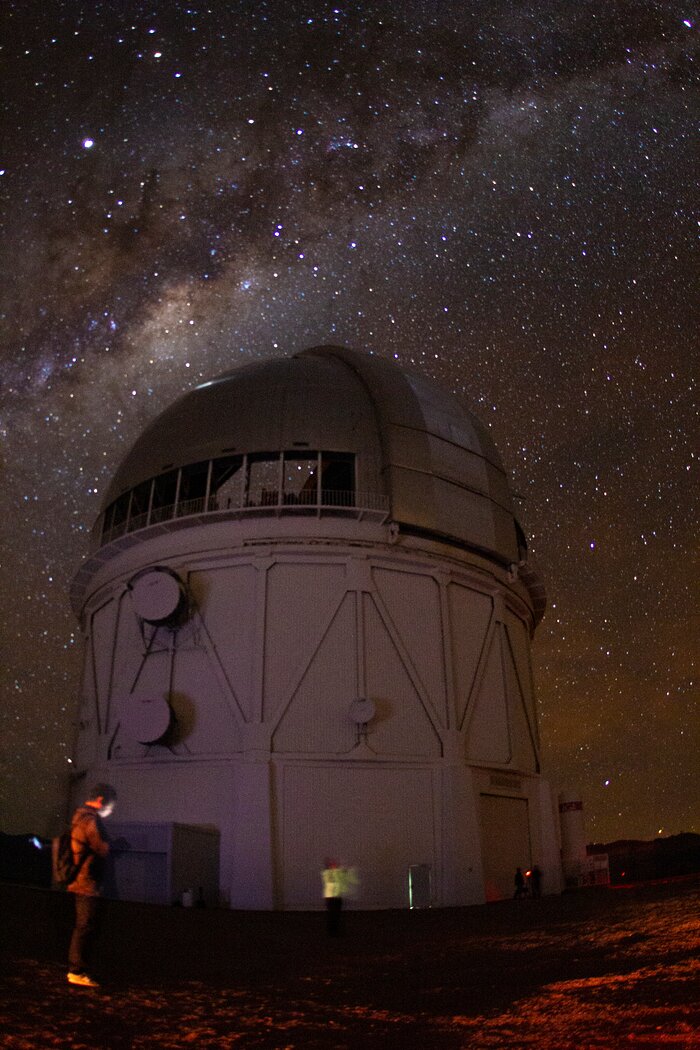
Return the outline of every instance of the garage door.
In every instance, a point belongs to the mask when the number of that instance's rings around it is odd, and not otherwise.
[[[528,799],[481,794],[481,835],[486,901],[493,901],[512,897],[514,892],[514,876],[517,866],[525,872],[531,866],[531,853],[529,827]]]

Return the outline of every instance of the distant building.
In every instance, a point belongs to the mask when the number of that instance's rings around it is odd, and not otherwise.
[[[610,882],[616,884],[686,877],[700,872],[700,835],[692,833],[682,833],[676,835],[650,840],[619,840],[605,844],[589,844],[588,849],[588,860],[593,863],[609,863]]]
[[[356,907],[451,906],[512,896],[514,868],[541,867],[544,893],[560,890],[558,821],[548,785],[542,776],[529,643],[546,604],[543,587],[530,561],[502,463],[484,427],[451,395],[379,358],[336,347],[318,347],[293,356],[247,365],[201,385],[171,406],[145,430],[116,472],[95,527],[93,552],[72,581],[71,599],[85,631],[85,666],[76,753],[76,800],[85,780],[108,779],[119,791],[119,821],[210,827],[220,834],[220,899],[234,907],[304,909],[320,906],[320,870],[328,856],[357,869]]]
[[[587,848],[584,821],[583,802],[577,794],[560,794],[559,799],[562,869],[564,884],[567,889],[574,889],[596,885],[610,885],[610,876],[607,855],[601,852],[590,854]]]

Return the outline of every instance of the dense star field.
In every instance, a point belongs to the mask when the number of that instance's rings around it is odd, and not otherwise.
[[[489,427],[512,478],[520,518],[547,583],[549,607],[533,646],[546,770],[555,785],[582,792],[590,840],[700,831],[698,764],[698,309],[698,22],[691,2],[428,2],[413,0],[335,4],[295,0],[128,2],[6,0],[0,11],[3,79],[0,172],[2,239],[0,418],[4,502],[0,525],[3,660],[0,753],[0,828],[48,834],[62,812],[71,761],[80,673],[80,635],[67,601],[68,581],[88,551],[89,534],[111,474],[143,426],[184,391],[233,366],[330,342],[383,355],[452,389]]]

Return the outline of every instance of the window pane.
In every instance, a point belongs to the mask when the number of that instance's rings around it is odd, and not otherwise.
[[[119,497],[113,504],[114,510],[112,524],[112,528],[124,530],[129,507],[130,496],[130,492],[126,492]]]
[[[102,538],[104,539],[110,531],[113,523],[114,503],[112,503],[107,508],[104,514],[102,528]]]
[[[152,482],[151,479],[138,485],[132,492],[131,506],[129,514],[129,532],[146,526],[147,520],[150,496]]]
[[[323,505],[354,506],[355,500],[355,454],[323,452],[322,457],[322,471],[321,482],[322,492],[321,501]]]
[[[182,467],[178,500],[178,516],[200,513],[204,510],[204,506],[209,468],[209,460]]]
[[[242,506],[242,491],[243,473],[241,469],[243,462],[243,456],[230,456],[216,459],[212,465],[212,474],[209,510],[214,510],[232,508],[238,508]]]
[[[154,479],[153,497],[151,518],[152,522],[168,520],[174,516],[174,504],[177,485],[178,470],[174,469]]]
[[[317,504],[317,477],[318,455],[300,455],[292,453],[285,453],[283,477],[284,499],[284,504]]]
[[[256,454],[248,457],[248,470],[246,506],[275,506],[279,503],[280,453],[277,454]]]

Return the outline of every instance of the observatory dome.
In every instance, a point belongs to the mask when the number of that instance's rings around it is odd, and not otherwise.
[[[353,907],[455,906],[511,896],[514,869],[541,865],[554,888],[560,861],[552,800],[542,770],[529,645],[545,605],[544,589],[515,516],[507,475],[486,430],[456,396],[384,358],[321,345],[295,354],[248,364],[203,383],[170,406],[143,431],[118,468],[94,528],[94,547],[72,580],[71,601],[86,637],[74,767],[76,804],[84,782],[113,782],[123,800],[121,833],[139,855],[118,857],[114,886],[167,904],[189,885],[206,885],[207,898],[239,908],[311,910],[320,904],[318,878],[323,856],[348,857],[362,874]]]
[[[507,477],[499,456],[485,428],[453,395],[381,358],[334,346],[320,346],[283,358],[258,362],[232,370],[193,389],[161,414],[140,436],[117,470],[102,505],[102,543],[109,538],[109,522],[116,506],[130,502],[130,513],[152,507],[154,485],[178,487],[180,501],[189,494],[183,490],[185,467],[190,484],[199,466],[202,479],[207,465],[239,457],[263,461],[273,455],[280,464],[312,454],[327,457],[328,467],[345,480],[339,487],[352,490],[352,506],[377,506],[380,499],[402,532],[464,545],[504,565],[522,560],[525,544],[514,516]],[[175,494],[167,497],[177,507]]]

